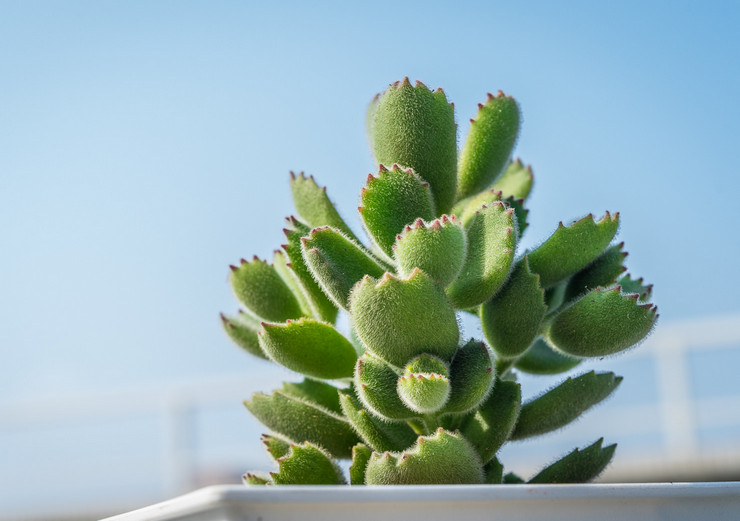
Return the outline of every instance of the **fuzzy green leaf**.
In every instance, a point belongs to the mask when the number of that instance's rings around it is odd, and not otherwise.
[[[291,443],[277,436],[266,434],[262,434],[261,440],[270,456],[275,460],[277,460],[289,454],[291,446]]]
[[[309,236],[301,238],[303,253],[306,263],[326,295],[338,306],[347,309],[349,295],[354,285],[366,275],[377,277],[381,276],[385,271],[361,246],[343,235],[337,230],[328,227],[313,229]]]
[[[527,218],[530,211],[524,207],[524,199],[517,199],[510,197],[503,200],[507,207],[514,209],[517,222],[518,237],[519,239],[523,236],[524,232],[528,226]]]
[[[295,321],[289,321],[284,324],[263,323],[259,334],[260,346],[271,359],[289,369],[315,378],[332,379],[352,376],[357,355],[353,345],[331,325],[305,318]]]
[[[370,458],[372,454],[372,450],[364,444],[357,444],[352,451],[352,463],[349,469],[350,481],[351,485],[365,485],[365,471]]]
[[[522,371],[532,374],[547,375],[556,374],[568,371],[578,365],[583,360],[569,356],[561,353],[551,348],[542,338],[538,338],[522,356],[516,360],[514,367]]]
[[[239,266],[231,266],[232,272],[230,276],[231,285],[236,297],[244,306],[258,317],[268,321],[283,322],[289,319],[296,319],[302,317],[303,313],[298,300],[291,289],[281,277],[272,265],[255,257],[252,261],[242,260]]]
[[[515,430],[511,436],[511,440],[518,440],[547,433],[561,428],[573,421],[590,408],[603,400],[613,392],[622,380],[611,372],[599,373],[592,371],[574,378],[570,377],[553,389],[523,404]]]
[[[618,276],[626,270],[622,263],[628,254],[622,251],[624,244],[623,242],[608,248],[592,263],[585,268],[574,275],[568,282],[564,300],[567,302],[600,286],[606,287],[616,283]]]
[[[366,468],[366,484],[371,485],[452,484],[479,484],[484,482],[483,470],[477,454],[471,445],[458,433],[451,433],[440,428],[433,435],[419,438],[411,448],[397,456],[387,452],[381,454],[374,451]]]
[[[519,158],[515,161],[511,161],[503,173],[492,186],[493,189],[503,192],[503,198],[514,197],[512,198],[526,200],[530,193],[533,185],[533,174],[531,166],[525,166]]]
[[[291,382],[284,382],[281,390],[284,394],[319,405],[338,415],[342,416],[342,410],[339,399],[338,388],[326,382],[321,381],[309,378],[305,378],[302,382],[297,383]]]
[[[644,281],[642,277],[638,279],[632,279],[631,274],[627,274],[620,279],[618,283],[623,294],[638,294],[640,303],[649,301],[652,291],[653,284],[644,284]]]
[[[258,332],[260,329],[260,322],[252,316],[240,312],[238,316],[227,316],[222,313],[221,318],[224,329],[233,342],[251,354],[267,360],[268,356],[264,353],[259,345]]]
[[[529,253],[529,264],[533,272],[540,274],[542,287],[550,287],[562,281],[586,267],[596,259],[605,249],[616,234],[619,224],[619,213],[612,215],[608,211],[600,221],[595,222],[592,213],[566,227],[561,222],[558,228],[545,242]]]
[[[359,212],[366,229],[377,246],[391,259],[393,255],[392,249],[397,235],[401,233],[405,226],[420,218],[431,221],[435,216],[434,206],[429,185],[411,169],[404,170],[394,164],[390,171],[380,164],[378,176],[368,175],[366,186],[362,190]]]
[[[290,453],[282,458],[278,459],[279,471],[270,474],[274,483],[280,485],[332,485],[347,484],[340,469],[332,459],[330,455],[320,448],[308,442],[296,445],[292,445]]]
[[[449,360],[457,349],[459,334],[456,316],[443,291],[421,270],[415,269],[407,279],[399,279],[387,273],[378,281],[367,276],[354,288],[350,298],[350,311],[356,331],[365,346],[386,361],[398,367],[405,365],[412,357],[425,352],[436,355],[445,360]]]
[[[413,430],[405,422],[390,422],[373,415],[364,409],[359,401],[348,391],[343,391],[340,395],[341,404],[344,413],[362,440],[375,451],[397,451],[405,449],[413,443],[416,436]]]
[[[307,296],[302,287],[297,277],[290,267],[287,257],[283,250],[275,250],[273,258],[273,266],[279,275],[291,290],[293,294],[296,298],[302,311],[303,316],[310,317],[315,317],[315,310],[309,301]]]
[[[457,350],[450,366],[450,376],[451,388],[450,397],[444,408],[444,413],[460,413],[469,411],[480,404],[489,393],[494,382],[495,374],[490,352],[484,343],[472,339]]]
[[[499,449],[510,436],[516,424],[521,406],[521,392],[519,383],[506,380],[497,380],[490,395],[480,407],[475,414],[468,418],[461,428],[462,432],[468,441],[474,446],[484,463],[490,461]]]
[[[309,235],[311,230],[308,226],[291,216],[288,220],[288,228],[283,229],[288,242],[282,246],[287,258],[286,266],[293,272],[301,287],[305,298],[313,311],[311,315],[316,318],[333,324],[336,320],[338,309],[319,286],[307,265],[303,256],[301,238]]]
[[[251,400],[243,402],[248,410],[262,423],[268,428],[294,442],[310,441],[324,448],[337,458],[349,458],[351,454],[351,448],[360,441],[356,434],[346,419],[317,404],[288,395],[280,391],[274,391],[271,396],[260,393],[255,393]]]
[[[545,290],[545,301],[547,308],[547,315],[550,315],[557,311],[564,303],[568,284],[568,279],[562,282],[550,287]]]
[[[521,477],[511,471],[503,476],[502,483],[505,484],[524,484],[525,482]]]
[[[459,211],[463,225],[467,226],[470,221],[483,206],[489,206],[495,202],[502,201],[502,192],[493,189],[489,189],[463,201],[461,207],[456,206],[455,209]]]
[[[427,414],[439,411],[448,400],[450,393],[449,368],[447,364],[438,358],[425,353],[409,361],[403,376],[398,379],[397,392],[402,401],[411,409],[420,413]]]
[[[377,163],[387,165],[398,164],[412,169],[431,185],[438,215],[447,213],[453,205],[456,189],[457,129],[454,117],[454,108],[447,100],[441,88],[433,92],[419,81],[413,87],[405,77],[402,82],[396,82],[385,91],[373,106],[371,127],[371,144]],[[413,217],[429,218],[419,214]]]
[[[544,291],[539,284],[539,276],[530,272],[526,255],[514,268],[508,280],[497,294],[480,308],[480,314],[482,329],[486,339],[500,358],[515,358],[525,352],[538,335],[541,323],[547,309],[544,299]]]
[[[582,450],[576,449],[558,461],[545,468],[528,482],[533,484],[542,483],[583,483],[593,480],[604,470],[611,460],[616,448],[616,443],[602,448],[603,438],[601,438],[593,444]]]
[[[459,273],[462,268],[466,252],[465,232],[455,216],[450,217],[444,215],[440,218],[426,224],[421,218],[414,222],[413,226],[407,225],[402,233],[397,236],[393,249],[395,258],[398,264],[400,275],[407,276],[417,267],[426,273],[441,286],[446,287]]]
[[[326,192],[326,187],[319,187],[312,176],[306,177],[302,172],[297,176],[291,171],[291,189],[296,210],[299,216],[312,228],[327,226],[337,229],[354,241],[359,243],[360,241],[341,217],[333,204],[329,199]]]
[[[496,293],[506,280],[512,264],[516,247],[516,219],[513,209],[509,209],[500,201],[487,206],[482,207],[466,225],[467,244],[468,244],[466,259],[460,274],[447,289],[447,294],[456,309],[466,309],[475,307],[487,301]]]
[[[497,458],[493,458],[492,460],[487,463],[484,467],[485,479],[485,484],[502,484],[503,476],[503,466]]]
[[[404,420],[419,417],[419,414],[408,408],[399,397],[396,391],[397,382],[400,375],[398,371],[382,359],[370,352],[366,352],[357,362],[355,370],[355,388],[358,396],[365,407],[375,414],[383,418],[391,420]]]
[[[490,94],[485,104],[479,104],[479,110],[475,119],[471,119],[471,127],[460,156],[458,167],[458,183],[456,200],[464,199],[489,187],[499,176],[507,165],[516,142],[519,130],[520,114],[518,105],[514,99],[500,91],[496,97]]]
[[[561,311],[550,323],[547,335],[549,343],[566,354],[582,357],[597,357],[613,354],[628,348],[642,340],[652,329],[657,318],[657,308],[649,304],[637,304],[638,294],[622,295],[620,286],[606,290],[597,288]]]
[[[242,478],[243,484],[249,486],[255,486],[272,484],[272,483],[269,477],[254,473],[248,473],[243,474]]]

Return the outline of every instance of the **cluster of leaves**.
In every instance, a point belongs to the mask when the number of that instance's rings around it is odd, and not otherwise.
[[[337,484],[347,482],[335,459],[352,459],[349,478],[351,484],[514,483],[523,479],[505,471],[496,454],[505,442],[533,437],[560,429],[611,394],[622,380],[612,373],[589,372],[568,378],[551,390],[524,403],[515,373],[554,374],[571,370],[585,358],[615,354],[634,345],[650,332],[657,318],[656,308],[648,302],[651,288],[625,274],[623,244],[613,244],[620,215],[608,213],[597,221],[591,214],[565,227],[561,222],[553,234],[532,251],[516,252],[527,225],[525,203],[533,185],[532,169],[510,159],[519,129],[520,112],[516,100],[499,92],[482,103],[459,155],[454,110],[442,90],[432,91],[419,82],[414,87],[405,78],[374,99],[368,113],[368,133],[378,169],[361,190],[360,216],[373,245],[365,246],[342,219],[323,189],[311,177],[290,175],[297,216],[288,218],[285,244],[274,255],[272,264],[256,258],[231,267],[231,285],[245,311],[222,318],[227,334],[246,351],[306,376],[302,383],[287,383],[271,394],[256,393],[245,405],[272,433],[262,440],[280,468],[268,475],[245,474],[247,484]],[[598,442],[570,453],[528,480],[533,483],[589,481],[609,463],[615,448]],[[457,312],[479,316],[486,341],[460,339]],[[339,311],[348,313],[352,333],[346,337],[334,327]]]

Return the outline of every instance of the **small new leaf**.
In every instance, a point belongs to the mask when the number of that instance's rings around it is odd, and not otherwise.
[[[616,283],[617,279],[626,269],[623,265],[624,260],[628,253],[623,251],[624,242],[608,248],[592,263],[585,268],[574,275],[568,282],[564,300],[568,302],[587,292],[600,286],[607,287]]]
[[[270,474],[274,483],[284,485],[332,485],[347,484],[340,469],[332,459],[330,455],[320,448],[308,442],[300,444],[292,445],[289,454],[277,460],[279,465],[279,471]]]
[[[396,392],[397,381],[400,375],[398,371],[385,361],[370,352],[366,352],[357,362],[355,370],[355,389],[364,407],[376,415],[388,420],[404,420],[419,417],[418,413],[414,412],[405,405]]]

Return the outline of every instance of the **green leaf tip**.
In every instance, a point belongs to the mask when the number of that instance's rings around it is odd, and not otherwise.
[[[413,442],[416,436],[413,430],[404,422],[392,422],[368,412],[363,408],[363,404],[349,391],[344,390],[339,392],[341,405],[344,414],[363,442],[376,451],[398,451],[409,447]]]
[[[290,320],[283,324],[262,323],[262,329],[258,334],[260,347],[271,359],[289,369],[315,378],[330,379],[352,377],[357,356],[354,346],[331,325],[307,318],[302,318],[296,321]]]
[[[416,484],[479,484],[484,482],[484,473],[479,457],[473,448],[461,434],[440,429],[430,436],[421,436],[414,445],[402,453],[374,452],[367,465],[366,474],[366,485]]]
[[[379,280],[366,276],[355,287],[350,297],[350,314],[358,336],[367,348],[391,364],[400,368],[416,355],[426,352],[449,361],[457,347],[459,336],[457,318],[444,293],[422,270],[415,269],[407,278],[400,279],[386,272]]]
[[[237,316],[227,316],[221,312],[220,317],[224,330],[234,343],[249,353],[263,359],[269,359],[263,351],[259,344],[258,333],[260,329],[260,322],[255,318],[240,311]]]
[[[533,484],[541,483],[583,483],[593,480],[604,470],[611,460],[616,449],[616,443],[602,448],[603,438],[601,438],[593,444],[582,450],[576,449],[564,457],[544,469],[528,481]]]
[[[602,219],[597,222],[591,214],[565,227],[561,222],[556,230],[545,242],[529,253],[529,264],[533,272],[540,274],[541,278],[541,285],[546,288],[555,285],[581,270],[593,262],[607,247],[617,232],[619,224],[619,213],[612,214],[607,211]]]
[[[598,288],[592,291],[558,313],[550,322],[547,332],[548,342],[559,350],[568,355],[580,357],[596,357],[614,354],[635,345],[649,334],[658,318],[656,305],[638,303],[639,294],[622,295],[620,285],[609,289]]]
[[[275,484],[290,485],[333,485],[346,484],[343,474],[329,453],[317,446],[308,442],[290,445],[290,453],[277,460],[279,467],[279,471],[270,473],[271,478]]]
[[[419,218],[411,224],[405,226],[401,234],[397,235],[393,250],[401,275],[408,276],[415,268],[419,268],[426,273],[442,287],[445,287],[456,278],[462,268],[466,251],[466,240],[465,233],[459,220],[454,216],[445,215],[428,223]]]
[[[399,396],[406,406],[415,411],[424,414],[434,413],[442,409],[450,396],[449,366],[440,359],[427,354],[423,354],[409,361],[403,376],[398,379],[397,390]]]
[[[472,120],[469,133],[460,155],[458,166],[458,186],[456,200],[464,199],[489,187],[502,172],[508,163],[519,133],[520,113],[517,102],[499,90],[497,97],[489,94],[485,104],[479,104],[479,110],[476,118]]]
[[[420,218],[431,221],[435,216],[434,204],[429,186],[424,180],[411,169],[405,169],[393,164],[389,170],[381,164],[377,176],[368,175],[366,186],[361,190],[360,215],[366,230],[377,246],[389,259],[393,258],[393,247],[397,235],[401,233],[405,226]]]
[[[299,216],[312,228],[323,226],[330,226],[339,230],[352,240],[360,242],[341,217],[333,204],[329,199],[326,192],[326,187],[320,187],[311,175],[306,177],[303,171],[297,175],[290,171],[290,182],[294,203]]]
[[[443,91],[439,90],[433,92],[420,82],[414,86],[405,78],[400,82],[393,83],[379,98],[373,107],[369,128],[371,132],[371,146],[377,163],[388,165],[396,164],[412,169],[430,184],[438,216],[448,212],[454,203],[457,181],[457,128],[454,116],[454,107],[447,100]]]
[[[526,200],[530,194],[533,186],[533,173],[531,165],[525,166],[519,158],[514,161],[511,161],[500,177],[496,181],[492,186],[492,189],[503,192],[502,198],[511,198]]]

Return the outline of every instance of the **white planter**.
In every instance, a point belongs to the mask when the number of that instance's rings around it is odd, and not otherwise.
[[[107,521],[338,521],[453,520],[468,521],[487,520],[521,521],[636,520],[642,521],[659,520],[672,521],[689,520],[740,521],[740,482],[713,483],[590,484],[586,485],[509,485],[352,487],[308,486],[247,487],[239,485],[213,486],[145,508],[111,518]]]

